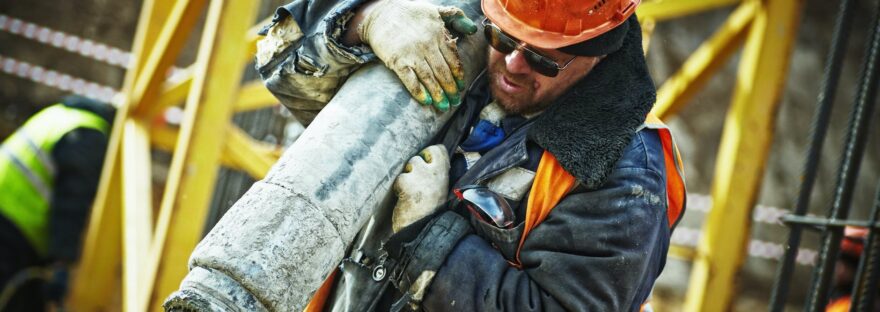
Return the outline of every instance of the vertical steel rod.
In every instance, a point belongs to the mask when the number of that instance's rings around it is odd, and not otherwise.
[[[803,178],[793,215],[803,216],[807,213],[819,166],[820,158],[828,128],[834,100],[837,90],[847,44],[850,33],[853,10],[852,0],[842,0],[840,4],[831,41],[832,47],[827,56],[826,65],[813,122],[811,129],[811,141],[808,148]],[[783,311],[789,291],[789,282],[795,266],[795,262],[801,239],[803,228],[800,224],[792,223],[791,228],[784,255],[779,265],[774,287],[771,294],[770,311],[777,312]]]
[[[878,72],[878,61],[880,61],[880,6],[873,16],[869,43],[854,107],[852,113],[846,138],[846,143],[839,172],[832,208],[829,214],[829,219],[846,219],[849,213],[853,192],[868,136],[868,131],[876,97]],[[835,263],[839,255],[840,241],[843,235],[843,228],[837,227],[827,227],[823,234],[817,266],[814,270],[813,278],[806,306],[809,311],[823,311],[828,302],[829,288],[834,272]]]
[[[880,233],[873,225],[869,230],[865,243],[863,254],[860,261],[855,281],[855,285],[852,294],[852,304],[851,311],[873,311],[875,302],[877,295],[877,285],[880,278],[880,244]],[[874,226],[880,219],[880,183],[878,183],[875,200],[869,219]]]

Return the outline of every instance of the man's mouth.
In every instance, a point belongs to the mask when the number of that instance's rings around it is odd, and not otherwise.
[[[507,93],[516,93],[521,91],[524,89],[522,85],[516,83],[510,80],[505,75],[501,74],[503,75],[498,75],[499,77],[499,84],[502,90]]]

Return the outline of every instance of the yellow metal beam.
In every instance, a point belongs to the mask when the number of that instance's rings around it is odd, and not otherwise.
[[[246,35],[245,41],[248,48],[247,53],[249,60],[252,60],[257,51],[257,42],[263,37],[258,34],[261,29],[265,26],[271,23],[273,17],[269,17],[257,23],[249,29]]]
[[[749,26],[760,4],[753,1],[747,1],[740,5],[721,26],[711,38],[703,43],[697,50],[693,52],[678,71],[664,82],[657,92],[657,101],[653,109],[653,113],[662,119],[675,115],[706,83],[727,61],[731,55],[738,50],[744,39]]]
[[[232,124],[228,125],[231,130],[228,137],[221,156],[221,164],[229,168],[243,171],[255,179],[259,179],[263,178],[270,167],[280,157],[282,150],[274,145],[257,141],[253,139]],[[152,146],[158,149],[173,153],[178,136],[178,130],[170,127],[158,126],[151,127],[150,138]]]
[[[802,1],[778,0],[762,1],[762,7],[758,10],[747,38],[741,61],[732,104],[725,121],[712,188],[713,208],[708,214],[692,271],[685,303],[685,311],[728,311],[735,292],[736,275],[746,255],[752,213],[761,185],[765,165],[774,131],[774,124],[780,96],[785,80],[791,52],[800,16]]]
[[[642,42],[644,54],[647,55],[650,45],[651,38],[653,34],[656,25],[656,21],[652,19],[640,19],[639,21],[641,25],[642,33]]]
[[[143,295],[143,268],[145,267],[152,236],[153,225],[151,166],[149,132],[143,124],[134,119],[128,119],[124,125],[124,138],[122,150],[123,154],[122,161],[123,199],[124,205],[123,216],[119,221],[124,225],[123,232],[123,305],[126,311],[146,311],[147,300]]]
[[[120,149],[123,135],[122,125],[112,128],[102,171],[102,175],[93,205],[84,241],[82,256],[72,282],[68,305],[77,311],[93,311],[106,310],[116,289],[118,269],[121,259],[121,231],[122,181]],[[131,69],[127,72],[123,89],[130,90],[134,84],[138,73],[145,65],[146,61],[142,56],[156,43],[159,31],[172,9],[172,2],[167,0],[144,0],[132,49],[133,57]],[[128,107],[124,103],[117,111],[114,124],[123,125],[128,116]]]
[[[240,168],[256,179],[261,179],[265,175],[280,156],[280,149],[253,139],[246,133],[237,127],[231,126],[229,130],[226,146],[224,154],[228,154],[237,168]]]
[[[242,87],[238,95],[235,105],[235,111],[239,112],[259,109],[278,105],[279,101],[274,97],[262,83],[261,81],[257,81],[246,84]]]
[[[184,117],[170,169],[150,258],[146,268],[148,285],[153,289],[151,310],[158,310],[163,299],[178,288],[180,282],[187,272],[187,259],[203,233],[203,224],[207,214],[221,156],[222,144],[226,137],[227,125],[231,119],[233,105],[246,61],[242,58],[248,47],[240,42],[252,24],[259,1],[213,0],[210,6],[194,72],[194,78],[186,104]]]
[[[143,109],[144,111],[142,115],[149,119],[153,118],[166,109],[171,106],[177,105],[184,101],[191,85],[192,79],[192,72],[191,68],[187,68],[188,73],[176,82],[166,83],[161,94],[154,104]],[[243,90],[236,105],[236,112],[251,110],[272,106],[278,102],[261,83],[258,89],[254,86],[257,82],[248,84]],[[248,49],[244,56],[250,62],[256,53],[256,42],[263,37],[257,34],[264,24],[265,25],[271,22],[271,18],[268,18],[253,26],[248,30],[245,39],[245,43]]]
[[[688,15],[732,5],[741,2],[741,0],[659,0],[642,3],[637,9],[637,14],[640,19],[652,19],[659,22]]]
[[[147,116],[147,120],[152,120],[152,118],[165,110],[166,108],[180,104],[185,100],[189,92],[192,83],[191,74],[187,74],[184,78],[177,81],[166,81],[163,86],[161,93],[153,105],[146,109],[148,112],[143,116]]]
[[[106,160],[103,168],[101,180],[92,209],[84,239],[83,250],[79,265],[75,272],[71,284],[69,301],[66,305],[76,311],[99,311],[106,310],[113,299],[111,295],[115,293],[118,271],[121,259],[121,211],[121,166]],[[115,148],[111,143],[110,148]]]
[[[695,256],[696,252],[694,248],[682,246],[674,245],[670,245],[667,253],[669,257],[684,261],[689,261],[687,262],[693,261]]]
[[[160,34],[155,43],[151,48],[143,69],[139,72],[133,88],[128,94],[130,109],[134,115],[141,116],[147,106],[152,105],[159,92],[165,78],[165,74],[175,61],[204,9],[206,0],[177,0],[161,30]]]

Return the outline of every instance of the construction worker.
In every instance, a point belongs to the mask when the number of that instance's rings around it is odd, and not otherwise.
[[[633,12],[640,0],[482,0],[483,21],[471,22],[460,9],[404,0],[367,1],[296,1],[278,9],[257,54],[257,67],[270,90],[298,117],[310,122],[352,70],[377,58],[396,73],[415,99],[442,112],[461,104],[432,145],[411,159],[393,185],[399,196],[386,231],[371,222],[359,235],[345,260],[312,300],[307,310],[395,310],[408,309],[481,311],[512,310],[633,311],[644,309],[655,280],[664,266],[671,233],[684,211],[685,193],[681,166],[669,130],[648,114],[655,100],[655,89],[647,68],[641,44],[641,29]],[[480,27],[489,44],[486,67],[469,87],[463,84],[463,72],[455,47],[455,37],[475,33]]]
[[[44,311],[47,302],[60,304],[66,290],[68,268],[78,259],[81,240],[87,216],[96,192],[113,117],[115,112],[112,106],[81,97],[71,95],[60,103],[45,108],[32,117],[0,145],[0,209],[0,285],[4,287],[0,302],[0,311]]]
[[[852,300],[852,294],[856,281],[856,275],[860,259],[864,253],[865,244],[869,230],[865,227],[847,226],[844,231],[844,237],[841,241],[840,249],[841,254],[835,265],[835,270],[831,297],[831,301],[826,308],[826,312],[838,312],[851,311]],[[866,293],[861,296],[869,296],[873,301],[873,311],[880,311],[880,294],[875,294],[871,296]]]

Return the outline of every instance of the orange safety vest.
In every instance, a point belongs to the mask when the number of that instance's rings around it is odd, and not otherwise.
[[[531,230],[542,222],[548,216],[550,212],[575,185],[577,181],[571,174],[564,170],[553,155],[545,150],[537,169],[528,200],[525,223],[522,236],[520,240],[515,259],[509,264],[521,269],[520,252],[524,242]],[[663,147],[666,176],[667,210],[668,223],[670,228],[674,227],[681,217],[686,203],[686,192],[681,160],[679,152],[668,127],[653,114],[648,114],[644,127],[657,131]]]
[[[524,242],[530,231],[544,221],[551,211],[576,184],[576,179],[561,166],[555,156],[545,150],[539,163],[528,200],[523,232],[517,250],[514,261],[508,261],[513,267],[522,268],[519,256]],[[678,222],[684,210],[686,201],[686,192],[680,154],[674,142],[668,127],[652,114],[648,114],[644,127],[656,130],[660,137],[663,148],[666,173],[667,207],[667,216],[670,229]],[[304,311],[311,312],[321,311],[333,286],[336,270],[334,270],[317,291]],[[642,310],[650,310],[650,306],[643,306]]]

